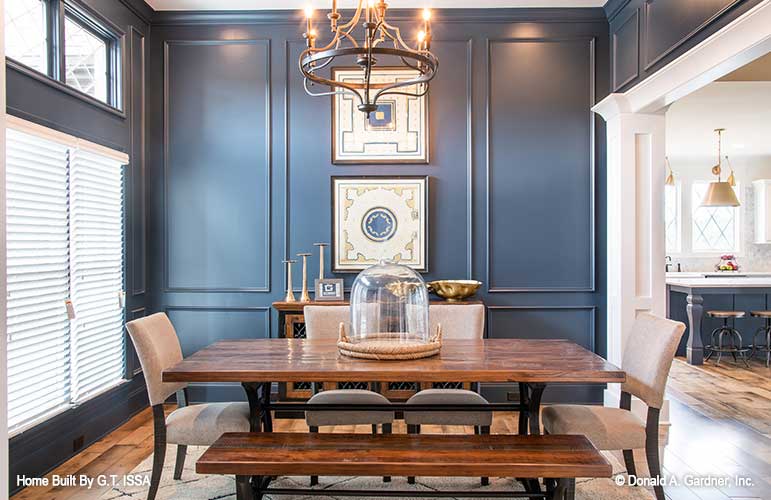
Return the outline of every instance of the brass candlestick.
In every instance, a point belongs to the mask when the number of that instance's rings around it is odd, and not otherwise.
[[[314,247],[315,246],[319,247],[319,280],[323,280],[325,272],[325,247],[330,245],[327,243],[314,243]]]
[[[286,294],[284,300],[286,302],[297,302],[293,292],[292,266],[292,264],[296,263],[296,260],[283,260],[282,263],[286,264],[287,270],[287,287]]]
[[[301,295],[300,302],[310,302],[310,298],[308,290],[307,273],[307,257],[311,256],[311,253],[298,253],[297,256],[302,257],[302,290]]]

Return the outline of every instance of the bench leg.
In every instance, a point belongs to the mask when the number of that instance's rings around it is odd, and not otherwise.
[[[392,433],[392,424],[388,423],[384,423],[383,425],[382,423],[382,434],[386,435]],[[383,482],[391,482],[391,476],[383,476]]]
[[[310,486],[312,487],[318,485],[318,476],[310,476]],[[309,432],[312,433],[317,433],[318,431],[318,427],[312,426],[310,427],[309,428]]]
[[[236,475],[236,500],[254,500],[254,495],[251,482],[251,476]]]
[[[490,427],[488,426],[475,426],[475,433],[481,435],[486,435],[490,434]],[[481,477],[481,486],[488,486],[489,484],[489,477]]]
[[[575,478],[562,478],[557,481],[557,485],[555,490],[550,498],[553,500],[575,500]]]
[[[410,434],[419,434],[420,432],[420,427],[421,426],[412,424],[407,426],[407,433]],[[408,476],[408,484],[415,484],[415,476]]]

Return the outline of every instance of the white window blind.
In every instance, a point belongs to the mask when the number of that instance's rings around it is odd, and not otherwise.
[[[69,378],[69,323],[65,303],[69,295],[68,230],[68,182],[67,147],[42,138],[8,129],[6,150],[7,180],[7,231],[8,383],[8,424],[10,430],[32,422],[68,405],[70,401]]]
[[[72,344],[73,401],[78,402],[113,385],[122,379],[124,371],[124,345],[122,296],[123,284],[123,208],[122,165],[115,160],[86,151],[76,151],[70,155],[70,290],[76,316],[72,324]]]
[[[123,239],[123,166],[128,160],[124,154],[8,116],[7,143],[8,340],[8,420],[10,433],[16,433],[89,398],[120,382],[124,374]],[[73,318],[68,315],[67,303],[72,303]]]

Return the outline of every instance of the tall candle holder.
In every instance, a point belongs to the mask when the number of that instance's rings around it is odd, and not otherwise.
[[[311,302],[308,289],[307,270],[307,257],[312,256],[312,253],[298,253],[297,256],[302,257],[302,290],[301,295],[300,302]]]
[[[298,261],[294,260],[283,260],[282,263],[286,264],[287,272],[287,287],[284,302],[297,302],[293,291],[292,265]]]
[[[330,245],[327,243],[314,243],[314,247],[315,246],[319,247],[319,275],[318,279],[323,281],[325,272],[325,247]]]

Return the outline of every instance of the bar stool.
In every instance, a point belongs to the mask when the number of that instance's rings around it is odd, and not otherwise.
[[[704,347],[709,351],[705,361],[709,360],[715,352],[717,355],[716,365],[719,365],[721,358],[724,353],[730,353],[736,362],[737,354],[741,357],[747,367],[750,367],[745,354],[751,349],[743,347],[743,343],[741,335],[738,330],[728,325],[729,318],[734,320],[745,317],[744,311],[731,311],[711,310],[706,313],[711,318],[723,319],[723,325],[713,330],[710,339],[710,344]]]
[[[760,311],[751,311],[751,316],[765,319],[765,326],[758,329],[753,338],[752,352],[751,356],[755,356],[757,352],[766,352],[766,360],[765,364],[768,368],[771,364],[771,311],[767,310],[762,310]],[[762,335],[765,335],[765,344],[758,344],[757,340],[759,335],[761,335],[761,339],[763,339]]]

